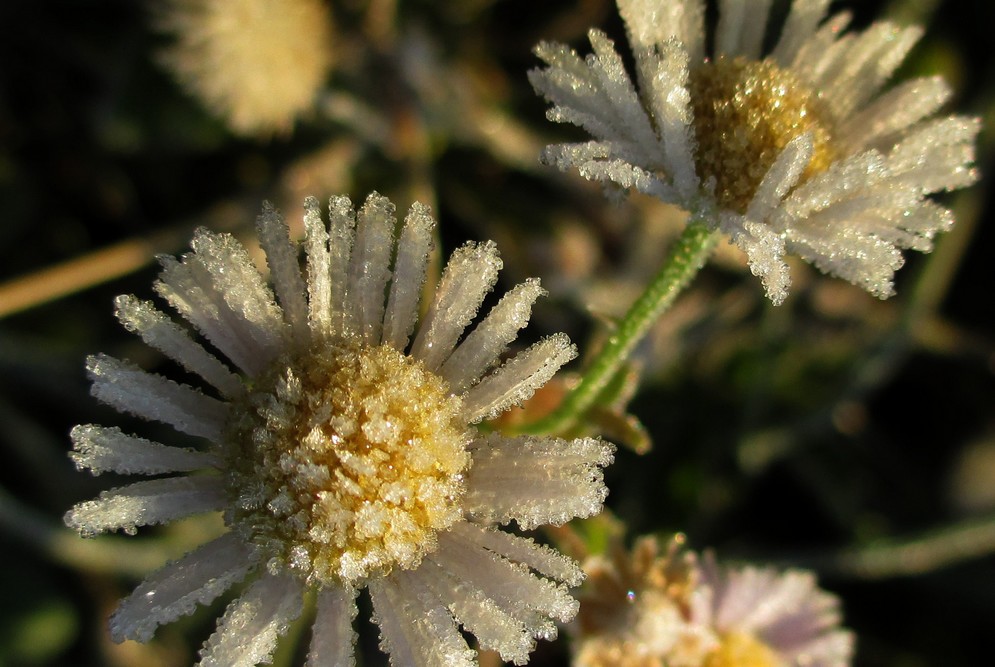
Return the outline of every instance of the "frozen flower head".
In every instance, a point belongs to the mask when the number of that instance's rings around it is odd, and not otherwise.
[[[231,129],[238,134],[265,136],[291,129],[296,118],[310,108],[328,73],[332,62],[330,17],[326,5],[320,0],[168,0],[160,13],[160,25],[167,31],[175,34],[176,42],[163,55],[163,61],[175,74],[179,81],[211,111],[225,120]]]
[[[654,537],[639,539],[630,554],[617,548],[610,558],[593,557],[583,566],[589,577],[581,596],[582,608],[574,627],[574,666],[579,667],[843,667],[850,664],[853,640],[850,632],[841,629],[837,598],[818,589],[811,573],[796,571],[780,573],[771,569],[718,567],[712,555],[707,553],[702,564],[693,553],[683,549],[680,536],[661,557]]]
[[[634,86],[611,40],[595,29],[589,33],[594,52],[584,59],[563,45],[542,43],[536,52],[549,66],[529,73],[534,88],[553,103],[548,118],[581,126],[593,136],[592,142],[548,146],[543,159],[564,169],[575,168],[587,178],[638,190],[688,210],[693,219],[725,232],[746,254],[753,273],[761,277],[770,298],[777,304],[785,298],[790,281],[783,254],[792,253],[883,298],[893,294],[893,273],[904,263],[899,249],[931,250],[934,233],[950,228],[952,215],[926,195],[962,187],[973,183],[974,138],[980,126],[976,118],[934,116],[951,92],[939,77],[914,79],[885,90],[885,84],[922,33],[880,21],[861,33],[846,33],[847,12],[823,20],[830,0],[794,0],[772,52],[762,53],[771,0],[720,0],[713,54],[706,53],[704,0],[617,0],[635,59],[638,86]]]
[[[473,427],[527,398],[576,352],[563,334],[546,338],[494,368],[544,290],[532,279],[510,290],[468,334],[462,335],[496,281],[501,262],[493,243],[467,244],[453,253],[420,326],[415,326],[433,235],[433,221],[426,207],[413,205],[395,242],[396,214],[388,199],[373,193],[356,215],[346,197],[332,198],[327,228],[314,198],[305,203],[304,271],[281,215],[266,205],[256,225],[270,268],[272,291],[235,238],[201,229],[194,235],[193,252],[177,260],[166,256],[156,289],[212,346],[205,347],[149,302],[119,296],[116,313],[125,326],[204,381],[204,392],[101,354],[88,360],[94,396],[123,412],[162,422],[206,442],[203,451],[161,445],[106,427],[87,425],[73,429],[74,461],[90,470],[153,475],[183,473],[121,487],[71,509],[65,521],[84,535],[161,523],[200,512],[222,511],[229,532],[153,574],[122,602],[110,621],[113,639],[149,640],[156,628],[210,601],[244,578],[252,581],[229,607],[202,652],[202,665],[254,664],[270,657],[277,638],[300,613],[305,591],[318,592],[309,666],[351,663],[356,590],[368,587],[384,647],[396,665],[469,665],[477,663],[456,623],[508,660],[524,664],[536,639],[556,636],[555,622],[572,619],[578,605],[563,585],[576,585],[584,576],[575,563],[547,547],[496,528],[514,519],[523,529],[596,514],[606,495],[600,468],[612,460],[612,447],[598,440],[484,435]]]

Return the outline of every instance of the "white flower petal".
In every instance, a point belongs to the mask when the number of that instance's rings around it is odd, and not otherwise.
[[[88,468],[95,474],[114,472],[122,474],[157,474],[175,472],[185,472],[217,466],[220,460],[212,454],[185,448],[173,447],[133,436],[126,435],[117,427],[108,428],[90,424],[74,426],[70,434],[75,449],[70,456],[79,469]]]
[[[566,588],[530,573],[527,569],[515,565],[500,555],[463,540],[450,532],[439,534],[439,549],[426,557],[468,585],[477,589],[507,613],[524,623],[535,636],[547,637],[550,630],[555,637],[555,630],[545,622],[549,617],[567,623],[579,610],[579,603],[570,596]]]
[[[439,373],[449,384],[453,393],[459,393],[477,381],[483,373],[495,363],[500,355],[517,336],[518,331],[529,323],[533,302],[547,293],[541,287],[538,279],[530,279],[509,291],[457,348],[441,367]]]
[[[297,246],[290,240],[289,229],[282,215],[274,209],[269,202],[264,202],[261,214],[257,217],[256,230],[261,246],[265,252],[268,265],[270,269],[270,276],[285,317],[298,344],[306,344],[310,339],[310,329],[308,325],[308,309],[305,284],[300,269]]]
[[[209,275],[212,285],[220,293],[231,310],[240,317],[249,335],[260,349],[265,362],[272,361],[283,347],[286,339],[286,328],[282,311],[276,302],[273,292],[265,282],[242,244],[230,234],[216,234],[200,227],[195,233],[191,246],[195,252],[198,262]]]
[[[467,494],[464,501],[464,510],[471,519],[487,523],[506,523],[513,519],[525,530],[544,524],[560,525],[576,517],[588,517],[598,513],[607,494],[600,468],[612,462],[614,449],[610,444],[591,438],[570,441],[549,437],[505,437],[495,433],[474,440],[472,447],[473,463],[467,475]]]
[[[270,660],[278,639],[301,613],[303,592],[301,582],[291,575],[273,575],[266,572],[258,579],[236,600],[230,604],[220,622],[217,630],[205,643],[200,652],[201,660],[198,664],[202,667],[250,667]]]
[[[837,140],[850,151],[856,152],[871,147],[881,147],[874,142],[892,138],[895,134],[909,127],[938,110],[949,98],[951,94],[950,88],[941,77],[931,77],[910,80],[895,87],[879,97],[861,111],[845,121],[844,125]]]
[[[502,659],[518,665],[527,664],[530,652],[535,648],[535,640],[524,623],[507,613],[480,591],[454,576],[427,558],[416,572],[440,599],[447,600],[449,608],[459,623],[476,637],[481,648],[498,651]]]
[[[341,334],[350,334],[358,331],[358,322],[354,321],[350,302],[351,294],[348,293],[350,262],[356,235],[356,216],[349,198],[345,196],[332,196],[329,201],[329,238],[328,242],[329,258],[330,310],[331,332]]]
[[[787,67],[791,65],[801,48],[813,35],[819,23],[825,15],[831,0],[794,0],[777,44],[772,53],[772,57],[783,67]]]
[[[410,352],[411,356],[421,360],[429,370],[436,371],[449,356],[462,332],[476,314],[485,296],[495,286],[497,275],[503,265],[494,242],[488,242],[483,244],[468,243],[456,250],[449,259],[435,294],[435,298],[422,322]]]
[[[139,300],[132,295],[122,295],[115,299],[116,315],[121,323],[128,331],[138,334],[146,344],[158,350],[181,365],[189,371],[198,375],[217,389],[227,398],[240,394],[243,389],[242,381],[221,362],[190,337],[185,330],[154,307],[151,302]]]
[[[313,626],[311,643],[307,659],[306,667],[348,667],[356,664],[354,652],[357,637],[352,625],[358,611],[355,599],[357,590],[338,586],[327,586],[320,589],[317,596],[317,611]]]
[[[464,397],[463,416],[469,423],[491,418],[505,410],[526,400],[553,376],[559,368],[576,356],[576,348],[565,334],[557,334],[542,340],[514,357],[467,391]]]
[[[374,192],[370,194],[358,212],[355,243],[349,267],[347,292],[351,308],[354,331],[366,344],[378,344],[381,338],[384,309],[384,292],[390,276],[390,261],[395,239],[394,231],[396,222],[394,205],[385,197]]]
[[[681,2],[660,2],[660,0],[617,0],[618,10],[625,23],[629,43],[637,49],[662,45],[670,40],[675,39],[682,43],[692,62],[699,62],[703,58],[704,24],[704,0],[685,0]]]
[[[305,242],[308,306],[308,317],[311,324],[313,334],[328,335],[331,331],[331,292],[332,286],[330,273],[329,235],[324,222],[321,217],[320,203],[316,198],[310,196],[305,199],[303,220],[305,231]]]
[[[569,586],[578,586],[584,578],[584,573],[577,562],[544,545],[540,545],[530,538],[514,535],[493,527],[487,527],[468,522],[453,526],[452,532],[469,542],[494,552],[512,561],[526,566],[547,577],[558,580]]]
[[[159,257],[163,269],[154,285],[156,292],[172,306],[219,350],[239,368],[251,377],[258,373],[264,366],[262,351],[250,337],[242,319],[228,306],[195,256],[190,254],[181,262],[167,256]]]
[[[229,532],[168,564],[148,577],[127,597],[119,605],[110,619],[110,635],[118,643],[130,638],[144,643],[151,639],[157,627],[191,613],[200,605],[211,602],[248,574],[259,562],[260,553],[233,533]]]
[[[374,607],[375,621],[381,629],[381,648],[391,656],[391,663],[395,665],[445,665],[472,667],[476,664],[476,653],[469,648],[457,629],[451,615],[438,600],[433,592],[423,585],[411,573],[397,569],[393,574],[370,583],[369,588]]]
[[[397,253],[383,325],[383,343],[402,351],[406,348],[417,319],[421,292],[425,281],[427,264],[434,245],[433,234],[435,223],[427,206],[416,203],[409,210],[397,244]]]
[[[222,509],[227,501],[224,485],[220,478],[213,476],[184,476],[138,482],[130,485],[102,492],[96,500],[79,503],[66,513],[64,520],[67,526],[76,530],[85,538],[110,530],[120,529],[129,534],[134,534],[138,526],[166,523],[189,515]]]
[[[92,381],[91,394],[103,402],[119,410],[147,419],[167,423],[181,432],[215,441],[219,439],[228,411],[227,404],[208,396],[193,388],[178,384],[161,376],[146,372],[133,365],[102,354],[88,357],[87,368]]]
[[[759,59],[764,35],[769,17],[771,0],[719,0],[719,19],[716,31],[715,55],[742,56],[755,60]]]

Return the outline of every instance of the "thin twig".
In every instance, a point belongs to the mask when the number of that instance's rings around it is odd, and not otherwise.
[[[806,567],[826,574],[863,579],[880,579],[918,575],[938,570],[971,559],[995,553],[995,514],[965,521],[916,536],[893,540],[883,541],[863,547],[846,549],[834,554],[799,558],[791,561],[791,565]]]

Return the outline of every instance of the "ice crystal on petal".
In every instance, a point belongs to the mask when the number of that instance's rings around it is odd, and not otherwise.
[[[861,33],[844,34],[847,14],[826,17],[827,0],[794,0],[777,44],[767,57],[761,51],[772,2],[720,1],[712,58],[705,53],[704,0],[617,0],[634,56],[637,80],[634,85],[611,41],[596,29],[589,32],[593,53],[584,59],[565,46],[541,42],[535,51],[547,66],[528,73],[535,90],[552,103],[548,119],[578,125],[592,135],[594,142],[547,146],[542,160],[563,170],[575,169],[586,178],[633,189],[686,209],[693,219],[723,232],[744,251],[753,273],[761,278],[769,299],[778,304],[786,297],[790,282],[783,256],[790,252],[883,298],[893,294],[893,274],[901,264],[901,249],[929,252],[934,234],[949,228],[951,216],[928,198],[929,194],[968,186],[978,178],[972,165],[978,120],[960,117],[931,118],[951,93],[939,78],[915,79],[884,91],[884,85],[921,35],[921,30],[880,22]],[[870,157],[878,163],[871,179],[848,180],[848,167]]]
[[[584,578],[576,563],[549,548],[499,528],[513,519],[526,528],[595,514],[606,496],[601,469],[612,461],[613,446],[594,439],[521,438],[479,433],[472,425],[526,399],[577,353],[565,335],[554,335],[499,363],[543,292],[535,279],[513,288],[471,331],[465,331],[495,283],[502,263],[494,243],[468,244],[454,252],[421,325],[418,306],[432,245],[433,220],[426,206],[414,205],[396,236],[394,205],[375,192],[357,212],[346,197],[331,198],[327,226],[316,199],[305,201],[304,264],[280,214],[266,204],[256,223],[273,282],[268,285],[234,237],[200,229],[183,259],[165,258],[157,292],[239,370],[239,375],[151,304],[127,296],[118,300],[118,315],[124,325],[210,385],[209,394],[100,354],[89,361],[94,396],[114,407],[206,441],[203,451],[163,445],[107,427],[84,425],[73,429],[74,461],[95,471],[178,475],[123,486],[70,509],[65,522],[84,535],[169,521],[196,512],[221,510],[229,532],[147,577],[111,618],[112,639],[148,639],[158,627],[217,597],[245,577],[248,582],[202,650],[202,665],[253,664],[270,659],[279,638],[301,611],[304,591],[316,590],[318,602],[308,665],[352,662],[357,590],[369,586],[384,646],[394,664],[473,665],[476,661],[458,626],[515,664],[524,664],[537,639],[556,637],[556,621],[569,621],[579,608],[567,589]]]

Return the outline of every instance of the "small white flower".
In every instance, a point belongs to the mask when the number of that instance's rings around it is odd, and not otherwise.
[[[704,594],[694,605],[692,618],[695,623],[710,627],[723,641],[710,665],[716,667],[750,664],[786,665],[792,667],[845,667],[851,663],[854,640],[852,633],[840,628],[841,617],[838,597],[819,589],[814,574],[800,570],[778,571],[772,568],[750,566],[722,566],[717,564],[713,554],[706,551],[700,567],[700,587]],[[768,664],[758,660],[762,655],[770,655]],[[743,661],[744,656],[756,656],[756,662]]]
[[[233,364],[231,368],[149,302],[119,296],[116,312],[123,325],[207,383],[206,393],[101,354],[88,360],[95,397],[119,410],[166,424],[208,442],[204,451],[165,446],[98,425],[77,426],[72,433],[75,463],[92,470],[142,474],[191,473],[130,484],[73,507],[65,522],[85,535],[165,522],[200,512],[223,511],[228,532],[151,575],[120,606],[111,619],[111,638],[149,640],[157,627],[192,611],[248,576],[254,580],[227,611],[201,653],[203,665],[249,665],[268,660],[279,637],[300,613],[306,590],[318,592],[308,665],[352,664],[357,589],[368,587],[385,649],[395,665],[469,665],[477,663],[456,623],[507,660],[523,665],[537,638],[555,637],[555,621],[569,621],[579,607],[564,585],[577,585],[584,575],[573,561],[548,548],[496,528],[514,519],[524,529],[596,514],[607,494],[600,469],[612,460],[613,446],[598,440],[480,434],[472,425],[525,400],[576,353],[565,335],[552,335],[496,366],[544,291],[534,279],[513,288],[466,336],[462,335],[496,281],[501,262],[493,243],[467,244],[452,254],[421,324],[415,329],[434,223],[426,207],[413,205],[396,239],[394,206],[374,193],[356,215],[347,197],[332,198],[327,228],[314,198],[306,200],[304,272],[281,215],[266,205],[256,224],[271,272],[272,291],[235,238],[201,229],[180,261],[166,256],[156,291]]]
[[[827,667],[847,667],[853,651],[853,634],[840,628],[839,600],[818,588],[812,573],[794,570],[784,572],[754,567],[720,567],[709,552],[702,560],[682,547],[683,540],[673,540],[667,553],[660,557],[655,538],[638,539],[631,554],[617,548],[610,559],[591,557],[583,566],[589,577],[581,593],[582,609],[572,628],[575,667]]]
[[[298,116],[310,109],[329,72],[332,62],[332,32],[328,7],[320,0],[286,0],[282,2],[267,0],[167,0],[159,10],[159,27],[175,35],[177,41],[163,53],[162,62],[172,70],[182,85],[238,134],[266,137],[271,134],[288,132]]]
[[[753,273],[760,276],[771,301],[782,302],[790,282],[783,254],[794,253],[828,273],[844,278],[883,299],[893,293],[893,274],[903,263],[901,248],[930,252],[934,234],[951,226],[952,214],[926,197],[932,193],[964,187],[977,180],[972,164],[978,119],[934,116],[951,92],[939,77],[914,79],[884,91],[884,85],[922,33],[880,21],[861,33],[844,33],[850,15],[842,12],[823,21],[830,0],[794,0],[778,41],[769,55],[762,53],[771,0],[720,0],[713,55],[705,54],[704,0],[617,0],[635,60],[638,88],[634,85],[611,41],[597,29],[588,33],[594,52],[584,59],[562,44],[541,43],[535,51],[549,66],[529,72],[532,85],[554,105],[547,114],[550,120],[580,125],[595,138],[590,142],[547,146],[543,160],[564,169],[575,168],[586,178],[637,190],[686,209],[693,218],[727,234],[745,252]]]

